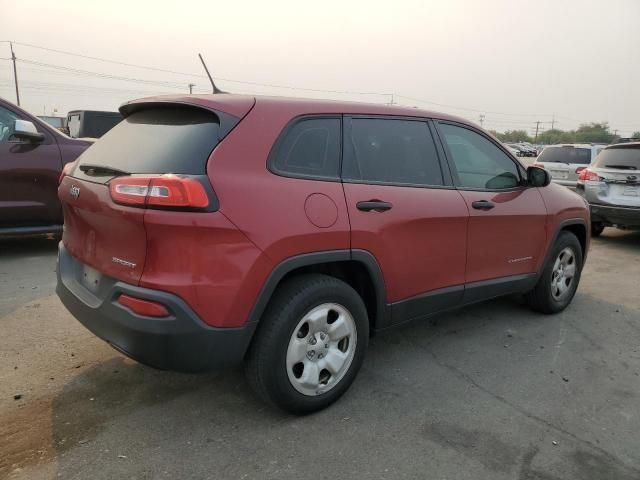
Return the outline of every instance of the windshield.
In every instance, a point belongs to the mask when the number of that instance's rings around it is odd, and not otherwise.
[[[640,170],[640,147],[632,147],[630,148],[611,148],[603,150],[596,159],[594,163],[594,167],[599,168],[616,168],[634,170]]]
[[[561,147],[549,147],[545,148],[538,158],[537,162],[548,163],[557,163],[580,164],[591,164],[591,150],[588,148],[582,148],[570,146],[563,146]]]

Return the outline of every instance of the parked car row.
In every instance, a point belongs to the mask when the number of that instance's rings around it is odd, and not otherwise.
[[[532,145],[526,142],[521,142],[519,143],[509,143],[505,144],[511,149],[509,150],[515,151],[516,156],[521,157],[534,157],[538,156],[538,149]]]
[[[626,229],[640,229],[640,142],[627,142],[623,141],[608,146],[595,144],[571,144],[553,145],[546,147],[537,159],[535,165],[545,169],[549,172],[554,182],[576,191],[589,203],[592,217],[592,235],[597,236],[602,233],[605,227],[614,227]]]

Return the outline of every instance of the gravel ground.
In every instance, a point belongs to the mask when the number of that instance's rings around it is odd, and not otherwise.
[[[0,241],[0,478],[23,479],[130,479],[175,478],[187,479],[390,478],[441,479],[640,480],[640,234],[607,229],[602,237],[594,240],[580,288],[571,307],[557,316],[541,316],[526,309],[517,298],[500,299],[457,311],[374,338],[359,377],[343,399],[327,410],[308,417],[292,417],[266,407],[252,396],[239,370],[192,376],[156,371],[126,359],[86,331],[65,310],[55,295],[55,241],[42,239]]]

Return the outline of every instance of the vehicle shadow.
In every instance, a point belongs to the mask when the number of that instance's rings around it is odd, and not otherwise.
[[[580,321],[588,315],[599,318],[609,317],[616,307],[580,294],[567,314],[545,316],[528,311],[518,298],[499,299],[402,327],[393,333],[373,338],[362,371],[349,392],[340,401],[324,411],[305,417],[290,416],[262,403],[251,393],[240,370],[194,375],[157,371],[119,356],[88,369],[68,383],[52,404],[52,439],[61,478],[142,478],[244,478],[294,478],[307,468],[315,471],[325,465],[325,478],[340,474],[346,465],[356,468],[398,468],[397,473],[428,465],[415,460],[395,465],[394,456],[422,458],[428,450],[447,457],[453,451],[487,470],[474,478],[492,478],[526,468],[525,478],[588,478],[589,465],[575,459],[588,457],[605,477],[630,480],[638,474],[600,447],[566,432],[581,429],[580,404],[617,402],[627,410],[640,395],[636,386],[616,393],[603,377],[612,375],[606,346],[607,328]],[[549,434],[564,439],[565,475],[552,476],[533,458],[553,454],[534,444]],[[576,391],[570,409],[564,412],[567,382],[556,369],[567,368],[555,363],[563,347],[592,370],[568,374]],[[562,418],[560,428],[528,411],[510,396],[522,391],[535,398],[542,389],[549,402],[549,417]],[[618,425],[616,434],[623,439],[640,426],[636,420]],[[345,452],[353,452],[356,458],[326,465],[326,458],[336,458]],[[620,383],[632,382],[635,367],[620,376]],[[593,385],[604,392],[602,397],[588,397]],[[372,453],[381,443],[392,449]],[[525,430],[521,437],[513,437],[513,429]],[[274,464],[285,470],[267,474]],[[618,334],[624,339],[632,335],[622,329]]]
[[[0,238],[0,260],[5,259],[10,259],[14,260],[24,256],[47,256],[53,253],[57,252],[58,239],[53,235],[46,236],[14,237]]]
[[[603,234],[599,237],[591,240],[599,245],[618,247],[631,253],[640,252],[640,231],[636,230],[622,230],[614,228],[605,228]]]

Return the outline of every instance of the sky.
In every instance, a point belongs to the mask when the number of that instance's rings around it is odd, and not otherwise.
[[[501,131],[522,128],[533,134],[535,127],[571,129],[582,123],[606,121],[623,136],[640,129],[640,0],[398,0],[390,1],[362,0],[176,1],[0,0],[0,96],[15,102],[13,71],[8,41],[14,42],[22,106],[34,114],[63,114],[72,109],[116,110],[126,100],[162,93],[187,93],[192,82],[196,93],[211,91],[196,54],[202,53],[219,87],[228,92],[341,99],[381,103],[391,102],[455,114],[480,122],[482,114],[484,127]],[[141,68],[122,64],[151,67],[178,73]]]

